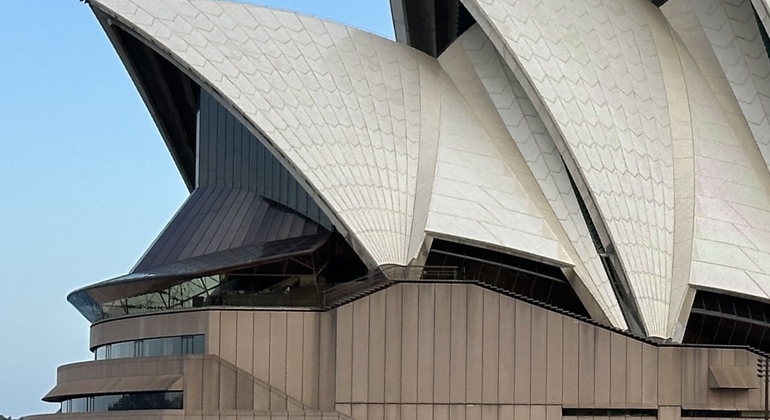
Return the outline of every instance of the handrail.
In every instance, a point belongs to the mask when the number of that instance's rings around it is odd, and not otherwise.
[[[388,265],[363,277],[329,288],[321,293],[320,304],[321,309],[330,309],[353,296],[360,294],[367,294],[377,289],[394,283],[410,281],[458,281],[459,268],[455,266],[408,266]]]

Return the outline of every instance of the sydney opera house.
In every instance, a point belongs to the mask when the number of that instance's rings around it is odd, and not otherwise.
[[[72,291],[67,299],[92,323],[89,342],[95,360],[59,367],[56,384],[43,399],[60,405],[58,412],[35,419],[104,419],[533,420],[727,418],[761,416],[766,392],[756,367],[770,347],[770,1],[756,0],[391,0],[396,41],[308,16],[251,5],[211,0],[90,0],[90,5],[146,104],[191,195],[129,273]]]

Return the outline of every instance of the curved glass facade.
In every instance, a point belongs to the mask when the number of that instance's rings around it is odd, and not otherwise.
[[[99,412],[116,411],[147,410],[158,410],[183,409],[183,394],[180,390],[170,392],[149,392],[90,396],[72,399],[61,402],[61,413],[65,414],[70,413]]]
[[[105,303],[98,309],[101,313],[99,318],[108,318],[139,313],[143,313],[197,307],[202,306],[202,302],[210,296],[220,285],[225,278],[225,275],[212,275],[195,278],[171,285],[164,289]]]
[[[128,341],[109,344],[98,347],[94,350],[95,360],[103,360],[134,357],[149,357],[192,354],[205,354],[205,335],[189,335],[187,336],[166,337]]]
[[[193,278],[188,280],[170,280],[169,286],[163,287],[161,281],[152,291],[134,296],[100,304],[95,302],[76,307],[83,312],[93,312],[96,316],[95,320],[108,319],[122,316],[192,308],[201,308],[213,306],[258,307],[290,307],[319,308],[322,291],[339,284],[367,275],[366,267],[339,235],[335,235],[316,250],[306,255],[297,255],[276,261],[230,270],[221,274]],[[87,291],[72,296],[87,295]]]

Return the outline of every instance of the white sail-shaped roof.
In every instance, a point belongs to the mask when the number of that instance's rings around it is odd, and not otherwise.
[[[576,264],[559,237],[552,231],[554,216],[548,205],[532,201],[538,197],[526,192],[514,173],[526,168],[522,161],[509,162],[515,152],[514,142],[502,143],[505,153],[489,137],[490,128],[474,117],[464,98],[434,59],[403,45],[367,33],[304,16],[240,4],[180,0],[167,2],[104,0],[95,3],[185,69],[203,86],[212,89],[226,106],[230,106],[261,131],[275,150],[318,197],[336,222],[375,264],[406,264],[416,256],[427,233],[511,251],[566,267]],[[603,296],[611,293],[608,285],[599,293],[593,283],[588,288],[614,325],[625,326],[614,302]],[[473,189],[457,187],[455,177],[473,174],[475,190],[482,191],[484,181],[493,186],[485,194],[486,202],[468,198]],[[458,156],[466,148],[485,147],[489,155],[477,154]],[[500,121],[494,129],[506,131]]]
[[[472,108],[479,118],[499,119],[504,124],[489,122],[486,126],[503,129],[506,133],[493,133],[494,138],[501,139],[498,147],[509,149],[511,166],[523,183],[533,203],[537,204],[555,235],[574,265],[574,269],[594,298],[599,300],[609,316],[614,316],[612,323],[616,325],[625,325],[610,283],[581,212],[560,153],[533,104],[513,74],[501,59],[488,37],[476,26],[465,33],[440,57],[445,69],[457,79],[456,84],[466,95],[476,97]],[[529,227],[537,229],[537,224]]]
[[[573,172],[588,184],[584,195],[593,199],[633,290],[648,334],[662,337],[666,335],[671,284],[674,235],[674,167],[670,118],[666,110],[666,94],[659,56],[670,51],[659,51],[654,39],[654,31],[662,30],[649,22],[662,18],[658,9],[648,2],[546,0],[538,3],[497,0],[487,1],[468,0],[464,2],[514,72],[518,70],[532,98],[542,100],[542,115],[551,128],[551,133],[574,162]]]
[[[580,194],[596,207],[594,221],[606,230],[602,239],[621,261],[648,335],[682,340],[695,290],[700,289],[769,300],[770,274],[768,247],[770,240],[770,174],[767,169],[770,60],[750,3],[721,0],[670,0],[660,9],[645,1],[601,1],[545,0],[541,2],[464,0],[463,4],[470,10],[538,112],[572,174],[583,181]],[[754,1],[760,22],[767,21],[767,5],[764,0]],[[490,96],[496,99],[495,85],[490,82]],[[521,142],[522,153],[529,149]]]
[[[371,259],[370,264],[405,263],[409,261],[408,250],[419,154],[417,144],[422,123],[420,91],[421,74],[432,79],[439,75],[430,58],[408,47],[368,33],[301,15],[242,4],[208,1],[102,0],[94,3],[143,36],[179,65],[188,69],[202,86],[212,89],[222,103],[231,108],[262,132],[277,156],[327,205],[325,209],[336,219],[337,228],[348,233]]]

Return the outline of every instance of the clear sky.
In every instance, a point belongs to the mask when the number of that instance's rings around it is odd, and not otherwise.
[[[54,386],[56,366],[93,358],[88,349],[88,323],[65,299],[70,290],[128,272],[188,195],[186,189],[146,109],[112,47],[87,6],[77,0],[44,0],[24,1],[0,0],[0,286],[0,414],[13,416],[58,411],[58,405],[42,403],[40,398]],[[392,30],[388,0],[270,0],[257,3],[308,13],[391,36]]]

